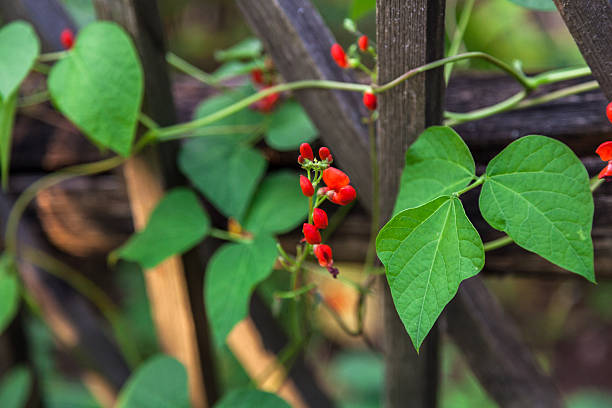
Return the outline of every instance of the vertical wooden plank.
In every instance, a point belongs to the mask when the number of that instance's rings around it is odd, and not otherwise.
[[[381,222],[386,222],[391,214],[397,193],[402,170],[405,163],[405,153],[408,147],[427,126],[440,123],[442,118],[443,81],[441,69],[414,78],[379,96],[378,145],[379,149],[381,205]],[[413,68],[443,57],[444,0],[417,0],[408,2],[401,0],[377,0],[377,32],[379,83],[386,83]],[[418,356],[395,309],[386,280],[382,278],[380,283],[384,315],[386,378],[385,404],[389,407],[404,407],[409,402],[418,407],[437,407],[438,369],[438,330],[436,324],[425,341]]]
[[[176,255],[152,269],[145,271],[146,285],[159,338],[164,350],[184,364],[188,372],[190,394],[193,407],[208,407],[207,392],[204,385],[203,358],[211,359],[210,355],[201,357],[184,268],[184,260]],[[142,0],[95,0],[94,4],[99,18],[118,22],[132,35],[141,58],[145,75],[145,97],[143,110],[162,126],[175,122],[175,113],[165,58],[163,35],[156,2],[149,2]],[[163,196],[165,186],[176,185],[180,178],[175,165],[176,145],[168,144],[159,152],[152,147],[128,161],[124,167],[124,171],[130,203],[136,230],[142,229],[155,205]],[[198,265],[187,258],[189,264]]]
[[[608,99],[612,101],[612,5],[609,0],[553,0],[581,52]]]

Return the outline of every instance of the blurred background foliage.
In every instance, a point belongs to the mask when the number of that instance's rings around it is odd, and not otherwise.
[[[571,408],[589,408],[612,407],[612,378],[609,374],[612,363],[612,282],[603,282],[595,287],[582,280],[542,280],[507,277],[487,278],[488,284],[517,323],[546,371],[552,374],[563,391]],[[585,64],[557,12],[542,12],[525,9],[507,0],[477,0],[466,34],[462,51],[481,50],[507,61],[521,60],[527,72]],[[224,49],[252,35],[233,1],[159,0],[159,6],[166,32],[169,50],[208,72],[214,71],[221,64],[213,58],[215,51]],[[313,338],[309,353],[315,357],[321,379],[341,407],[363,408],[381,406],[384,369],[382,357],[334,329],[321,313],[318,335]],[[67,358],[62,357],[45,326],[33,317],[27,326],[37,364],[35,368],[41,377],[43,395],[48,407],[97,407],[96,401],[81,384]],[[145,357],[155,354],[158,348],[142,275],[133,264],[121,263],[115,278],[123,309],[134,333],[134,340]],[[441,406],[445,408],[494,407],[453,344],[445,339],[442,351],[442,387]],[[354,38],[341,28],[343,19],[349,15],[356,20],[361,31],[375,38],[374,0],[313,0],[341,45],[347,45]],[[226,346],[216,349],[221,386],[225,389],[249,385],[250,380]],[[285,312],[274,303],[271,295],[276,289],[286,286],[284,274],[275,274],[259,288],[259,292],[282,322]],[[90,0],[62,0],[81,27],[94,19],[94,10]],[[355,293],[342,291],[343,285],[330,285],[326,293],[333,297],[340,313],[351,314]],[[447,25],[451,34],[463,7],[463,0],[448,0]],[[456,65],[457,70],[485,70],[491,67],[477,61]],[[339,265],[350,276],[360,280],[361,266]],[[373,320],[378,320],[379,310],[374,304],[367,312]]]

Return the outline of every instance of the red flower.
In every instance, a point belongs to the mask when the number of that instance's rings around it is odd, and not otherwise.
[[[253,82],[257,84],[264,84],[264,76],[263,72],[260,68],[256,68],[251,71],[251,77]]]
[[[322,161],[323,161],[327,160],[330,164],[331,163],[333,162],[333,158],[331,154],[329,149],[326,147],[321,147],[319,150],[319,156]]]
[[[612,179],[612,161],[609,161],[607,165],[599,174],[599,179],[606,178],[604,179],[608,180]]]
[[[352,186],[348,185],[334,192],[330,198],[333,203],[340,205],[346,205],[353,201],[356,197],[356,191]]]
[[[310,197],[314,195],[314,188],[310,180],[306,177],[302,175],[300,175],[300,186],[302,191],[305,196]]]
[[[363,95],[363,102],[366,107],[370,110],[375,110],[377,107],[377,99],[376,95],[370,92],[365,92]]]
[[[72,48],[74,44],[74,35],[71,29],[66,28],[61,32],[60,37],[60,41],[63,47],[68,50]]]
[[[358,40],[358,44],[359,48],[363,51],[367,51],[368,47],[368,38],[366,35],[362,35]]]
[[[321,237],[320,233],[314,225],[306,223],[303,224],[303,229],[304,239],[307,243],[315,245],[321,243]]]
[[[297,160],[299,164],[304,164],[305,162],[305,160],[302,155],[299,155]]]
[[[330,52],[332,57],[338,65],[342,68],[347,68],[348,66],[348,60],[346,55],[343,49],[339,44],[336,43],[332,45]]]
[[[325,267],[333,265],[332,252],[331,247],[325,244],[315,245],[313,249],[314,253],[318,260],[320,265],[323,267]]]
[[[323,229],[327,228],[328,224],[328,217],[325,211],[319,208],[315,208],[313,211],[313,222],[314,226],[318,229]]]
[[[338,169],[333,167],[329,167],[323,171],[322,177],[324,182],[330,188],[328,189],[336,190],[348,185],[350,181],[349,177],[345,173]]]
[[[272,111],[276,105],[280,97],[280,93],[273,93],[253,103],[251,106],[252,109],[257,110],[264,113],[268,113]],[[268,87],[264,88],[265,89]]]
[[[606,109],[606,113],[607,117],[611,123],[612,121],[612,102],[611,102],[607,105]]]
[[[608,161],[608,165],[600,172],[598,177],[601,179],[604,178],[607,180],[612,178],[612,141],[608,141],[603,143],[596,149],[596,153],[598,154],[603,161]]]
[[[300,153],[302,157],[308,160],[314,160],[314,155],[311,146],[307,143],[302,143],[299,148]]]

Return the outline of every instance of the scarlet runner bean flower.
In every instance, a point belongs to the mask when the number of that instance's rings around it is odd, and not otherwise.
[[[377,99],[376,95],[370,92],[365,92],[363,95],[363,102],[366,107],[370,110],[376,110],[377,106]]]
[[[74,44],[74,35],[71,29],[66,28],[61,32],[60,37],[60,41],[63,47],[67,50],[72,48]]]
[[[263,113],[268,113],[272,111],[275,107],[280,98],[280,93],[273,93],[253,103],[250,107],[252,109],[257,110]],[[268,88],[267,86],[262,89]]]
[[[320,233],[317,228],[313,225],[308,223],[304,223],[303,225],[303,229],[302,231],[304,235],[304,240],[309,244],[313,244],[313,245],[322,243],[321,242],[321,237]]]
[[[319,156],[322,161],[327,161],[330,163],[334,162],[333,161],[333,158],[331,154],[329,149],[326,147],[321,147],[319,150]]]
[[[313,211],[313,222],[314,226],[318,229],[323,229],[327,228],[328,224],[328,219],[327,215],[325,211],[319,208],[315,208]]]
[[[606,109],[606,113],[607,117],[611,123],[612,121],[612,102],[611,102],[607,105]]]
[[[263,71],[259,68],[256,68],[251,71],[251,77],[253,82],[257,84],[263,85],[264,83],[264,75]]]
[[[361,35],[358,40],[358,44],[359,48],[363,51],[367,51],[368,47],[368,37],[365,35]]]
[[[604,161],[608,161],[607,166],[600,172],[598,177],[601,179],[604,178],[607,180],[612,180],[612,141],[608,141],[601,144],[596,150],[596,152],[600,157]]]
[[[330,273],[334,277],[332,278],[336,278],[339,273],[337,268],[333,267],[333,260],[331,247],[325,244],[321,244],[313,246],[313,251],[320,265],[321,266],[327,268]]]
[[[348,60],[346,54],[344,50],[339,44],[336,43],[332,45],[330,52],[332,57],[339,67],[343,68],[347,68],[349,64],[348,65]]]
[[[300,186],[302,191],[305,196],[310,197],[314,195],[314,188],[310,180],[306,177],[302,175],[300,175]]]
[[[311,161],[314,160],[314,155],[311,146],[307,143],[302,143],[299,148],[301,156],[306,159]]]

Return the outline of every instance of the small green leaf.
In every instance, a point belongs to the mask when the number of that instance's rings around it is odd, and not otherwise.
[[[1,379],[0,388],[0,407],[5,408],[21,408],[25,407],[30,393],[32,382],[31,372],[25,367],[15,367]]]
[[[304,221],[308,213],[308,199],[302,194],[299,184],[299,175],[284,171],[267,176],[260,185],[245,219],[244,226],[246,230],[255,233],[263,232],[277,234],[288,232]]]
[[[8,181],[10,165],[11,139],[15,115],[17,98],[16,93],[12,93],[5,101],[0,100],[0,166],[2,183],[2,187],[5,191],[8,186]]]
[[[14,262],[11,256],[10,256],[5,253],[0,256],[0,334],[9,325],[17,313],[20,299],[20,283],[15,269],[14,271]]]
[[[466,215],[460,200],[446,195],[416,208],[407,209],[394,216],[379,232],[376,242],[377,254],[384,266],[396,309],[417,351],[436,320],[446,305],[455,295],[462,281],[477,274],[484,265],[484,249],[480,237]]]
[[[252,148],[221,137],[205,137],[191,140],[183,145],[179,154],[179,166],[181,170],[187,177],[206,197],[220,212],[229,217],[242,218],[259,182],[265,171],[267,163],[263,156],[257,151]]]
[[[594,207],[587,171],[571,149],[559,141],[544,136],[531,135],[522,138],[510,144],[488,164],[485,182],[482,188],[479,204],[483,217],[494,228],[505,232],[519,245],[570,271],[574,272],[594,283],[593,250],[591,235]]]
[[[451,194],[464,188],[475,176],[475,164],[469,149],[458,134],[453,129],[443,126],[434,126],[426,129],[410,147],[406,154],[406,164],[401,177],[400,188],[396,202],[394,214],[405,209],[420,206],[438,197]]]
[[[178,408],[190,408],[188,391],[187,374],[183,365],[173,358],[166,356],[155,356],[143,364],[132,376],[122,390],[118,399],[117,408],[165,408],[169,407]]]
[[[186,188],[176,188],[166,194],[153,211],[144,230],[133,235],[128,242],[114,252],[115,256],[137,262],[145,269],[153,268],[168,257],[185,252],[197,244],[208,234],[210,227],[210,221],[208,216],[201,206],[195,193]]]
[[[18,87],[25,78],[35,62],[40,52],[40,45],[39,40],[33,28],[30,24],[23,21],[15,21],[3,27],[0,31],[0,100],[6,99],[17,91]]]
[[[311,142],[316,139],[318,132],[316,128],[300,104],[296,101],[287,101],[280,106],[271,116],[271,118],[266,136],[266,143],[271,147],[277,150],[284,151],[297,149],[304,142]]]
[[[67,56],[54,65],[49,76],[48,85],[52,99],[57,108],[99,146],[109,148],[123,156],[129,155],[135,134],[143,93],[143,74],[139,59],[131,39],[118,25],[108,22],[97,22],[89,25],[80,32],[74,46],[69,52]]]
[[[250,37],[225,50],[219,50],[215,52],[214,56],[217,61],[221,62],[238,59],[251,59],[259,57],[261,55],[263,48],[261,41],[255,37]]]
[[[214,405],[214,408],[242,408],[247,407],[270,408],[290,408],[289,404],[278,396],[274,394],[254,389],[239,389],[231,392],[224,396],[219,402]]]
[[[271,272],[277,257],[276,241],[268,236],[262,235],[257,237],[250,243],[226,244],[215,253],[209,263],[205,274],[204,297],[208,316],[212,331],[215,344],[222,345],[233,327],[241,320],[247,316],[249,299],[255,286],[266,278]]]
[[[512,2],[523,7],[535,10],[544,11],[556,11],[556,7],[553,0],[509,0]]]
[[[221,80],[233,77],[250,73],[254,69],[259,67],[263,64],[258,61],[243,62],[241,61],[232,60],[224,63],[211,74],[217,80]]]

